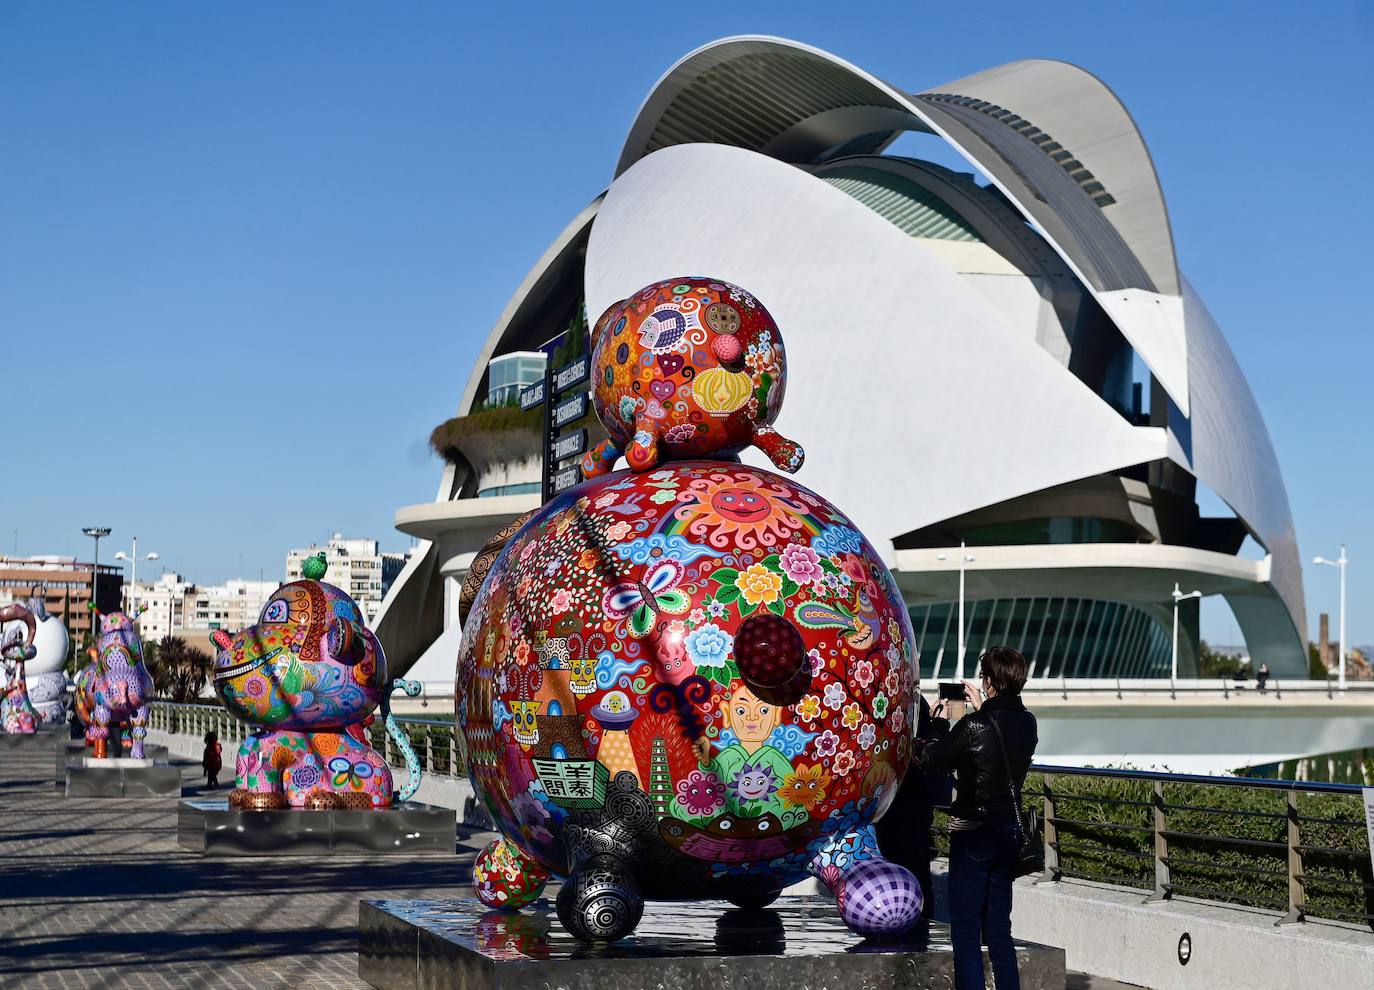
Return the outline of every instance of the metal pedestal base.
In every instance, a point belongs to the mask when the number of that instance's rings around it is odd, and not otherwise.
[[[73,764],[65,768],[65,796],[90,798],[179,797],[181,792],[181,771],[179,767],[160,765],[135,766],[99,765],[84,766]]]
[[[84,740],[71,740],[64,737],[55,743],[56,759],[55,786],[61,791],[66,788],[66,772],[69,766],[81,766],[86,758],[91,756],[93,750],[85,744]],[[144,750],[146,758],[152,759],[154,763],[166,763],[168,759],[168,750],[166,746],[145,743]],[[120,757],[125,754],[121,750]]]
[[[65,727],[58,728],[46,725],[33,734],[7,733],[0,733],[0,750],[27,752],[49,752],[66,737]]]
[[[344,810],[300,810],[254,811],[229,808],[227,798],[211,799],[183,799],[178,808],[178,844],[187,849],[208,856],[371,854],[388,852],[454,854],[456,846],[456,812],[452,809],[410,802],[385,810],[358,811]]]
[[[712,990],[730,986],[769,990],[870,987],[943,988],[953,986],[953,957],[946,926],[936,924],[894,942],[862,941],[844,926],[831,899],[813,896],[784,898],[760,912],[734,909],[723,902],[649,903],[634,935],[612,945],[580,944],[563,930],[550,903],[544,899],[518,913],[489,910],[477,901],[391,900],[360,902],[359,976],[382,990],[513,990],[554,987],[570,990],[638,990],[644,986]],[[1062,990],[1066,982],[1063,949],[1017,942],[1020,983],[1025,990]]]

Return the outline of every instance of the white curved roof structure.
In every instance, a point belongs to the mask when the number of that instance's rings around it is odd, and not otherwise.
[[[835,498],[887,555],[913,609],[950,598],[955,566],[935,551],[969,535],[981,548],[969,574],[970,596],[988,605],[987,635],[1046,637],[1050,619],[1075,627],[1056,603],[1110,601],[1114,635],[1166,622],[1173,581],[1227,597],[1255,658],[1280,676],[1305,675],[1305,617],[1297,543],[1280,472],[1256,402],[1225,340],[1177,266],[1168,212],[1148,151],[1127,110],[1097,77],[1061,61],[1019,61],[916,93],[907,93],[820,49],[776,38],[743,37],[711,43],[681,59],[655,84],[630,129],[609,190],[579,214],[525,279],[490,336],[463,395],[460,415],[478,402],[489,358],[547,341],[549,321],[580,295],[590,316],[664,274],[708,274],[748,286],[779,320],[794,371],[779,427],[811,450],[801,481]],[[414,563],[417,583],[461,576],[481,536],[538,503],[534,495],[469,500],[480,488],[450,467],[436,503],[400,510],[398,527],[434,542]],[[944,139],[986,176],[987,186],[934,164],[879,154],[903,131],[923,131]],[[1136,655],[1138,670],[1158,672],[1158,639],[1143,634],[1126,649],[1103,630],[1098,646]],[[417,606],[399,580],[378,627],[409,624]],[[1194,497],[1200,481],[1236,513],[1233,519],[1200,519]],[[1072,538],[995,538],[1039,523],[1083,532]],[[1133,359],[1148,367],[1148,414],[1131,394]],[[1236,556],[1246,533],[1265,549],[1260,561]],[[1041,674],[1066,670],[1066,659],[1047,649]],[[1096,620],[1089,608],[1073,637],[1088,637]]]

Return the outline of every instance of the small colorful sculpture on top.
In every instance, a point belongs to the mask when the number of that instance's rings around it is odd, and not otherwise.
[[[395,684],[389,682],[383,649],[353,599],[341,589],[322,581],[328,567],[323,553],[304,561],[303,579],[282,585],[265,604],[258,623],[232,635],[220,630],[211,635],[219,650],[215,661],[214,688],[230,714],[256,728],[241,745],[236,762],[236,788],[229,797],[232,806],[258,810],[293,808],[319,810],[332,808],[383,809],[393,805],[392,773],[385,759],[370,746],[364,731],[372,713]],[[406,795],[418,784],[418,765],[407,738],[388,716],[388,731],[407,757],[412,776]]]
[[[623,453],[632,471],[648,471],[663,461],[731,455],[753,444],[781,470],[793,473],[801,467],[805,451],[771,427],[780,409],[786,382],[786,358],[780,333],[768,311],[746,290],[714,278],[688,277],[658,282],[609,307],[595,324],[591,373],[594,411],[610,436],[586,455],[581,464],[585,478],[608,473]]]
[[[26,684],[25,663],[36,655],[34,644],[36,629],[36,620],[30,609],[18,603],[0,607],[0,623],[11,623],[0,638],[0,656],[5,664],[3,694],[0,698],[0,729],[9,734],[34,734],[37,730],[39,715],[30,702]]]
[[[100,621],[99,655],[90,687],[90,694],[95,706],[86,735],[93,744],[93,756],[97,759],[108,759],[111,728],[117,733],[124,722],[131,724],[130,757],[143,760],[149,712],[148,702],[154,693],[152,679],[143,662],[142,645],[133,619],[146,610],[145,606],[131,616],[124,612],[101,613],[92,607],[92,612]]]

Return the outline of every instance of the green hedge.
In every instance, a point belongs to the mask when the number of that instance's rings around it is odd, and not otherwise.
[[[1165,782],[1163,789],[1169,838],[1170,880],[1177,894],[1286,912],[1288,901],[1287,870],[1287,799],[1283,791],[1244,787]],[[1152,786],[1151,781],[1058,774],[1052,780],[1059,830],[1060,868],[1065,876],[1095,879],[1152,892],[1154,883]],[[1360,884],[1374,884],[1361,799],[1355,794],[1299,793],[1297,805],[1304,856],[1306,914],[1315,917],[1369,923],[1358,915],[1374,913],[1374,891]],[[1026,779],[1026,797],[1043,817],[1042,776],[1034,772]],[[936,845],[942,855],[948,855],[947,837],[940,833]],[[946,818],[937,812],[937,832],[945,832]],[[1233,844],[1228,839],[1275,846]]]

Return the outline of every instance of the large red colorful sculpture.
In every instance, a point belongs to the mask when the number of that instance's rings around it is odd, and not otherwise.
[[[623,471],[591,479],[548,503],[505,540],[491,568],[477,567],[457,667],[457,725],[473,783],[505,837],[479,858],[477,894],[492,907],[516,907],[537,897],[548,873],[565,878],[557,903],[561,923],[581,939],[615,940],[635,928],[646,899],[724,898],[742,906],[762,906],[809,873],[826,881],[851,927],[867,936],[905,930],[920,912],[920,892],[909,871],[881,859],[870,823],[886,809],[909,762],[913,695],[913,639],[902,597],[879,556],[843,513],[823,497],[770,471],[712,459],[660,462],[681,448],[700,456],[737,449],[744,435],[713,421],[686,443],[657,432],[639,471]],[[751,326],[767,312],[744,291],[712,279],[674,279],[636,294],[660,325],[676,325],[660,305],[700,292],[701,321],[715,333],[711,307],[733,299],[735,318],[714,317],[721,330]],[[648,317],[621,302],[597,323],[596,368],[627,334],[648,383],[638,397],[653,396],[685,366],[645,359],[643,347],[668,345],[643,326]],[[772,420],[784,384],[780,338],[769,320],[775,378],[750,414]],[[608,406],[598,388],[597,409],[614,440],[631,405]],[[672,413],[693,424],[691,401]]]

